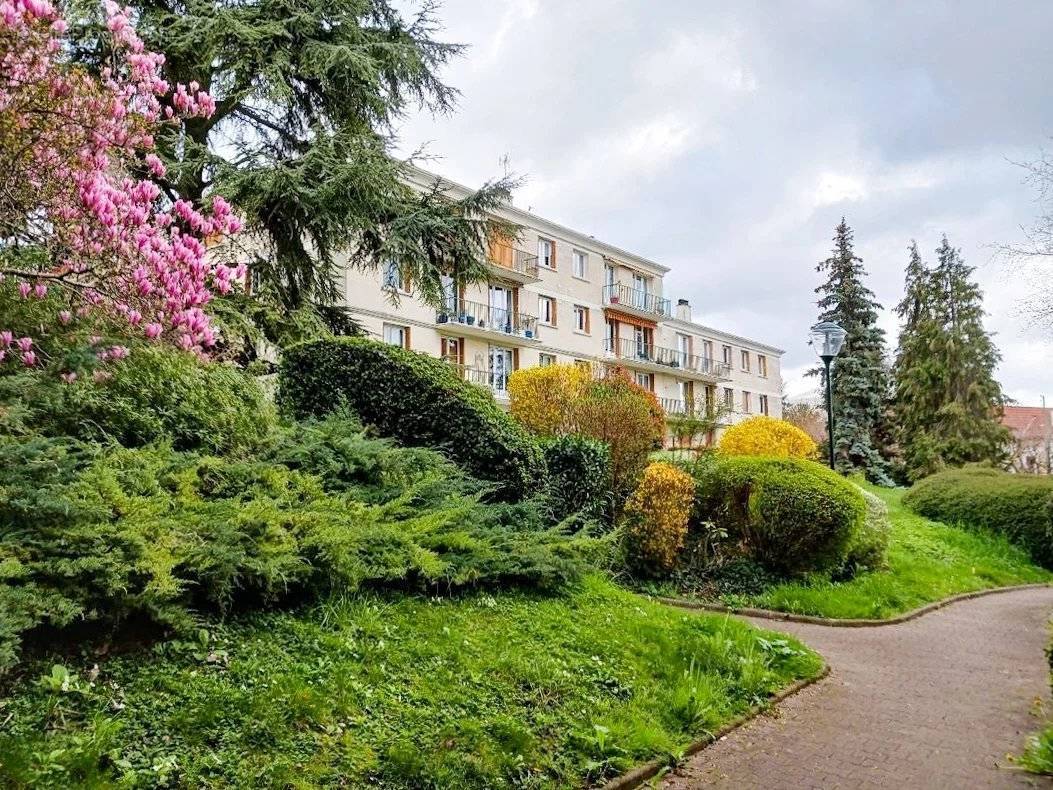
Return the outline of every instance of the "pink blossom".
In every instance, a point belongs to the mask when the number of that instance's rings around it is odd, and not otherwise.
[[[60,374],[60,378],[67,384],[71,384],[77,380],[78,376],[76,372],[65,372]]]
[[[23,337],[17,340],[17,345],[20,350],[24,352],[30,351],[33,345],[33,340],[29,337]]]
[[[38,299],[42,299],[46,297],[48,292],[48,285],[41,283],[39,283],[34,286],[34,294]]]
[[[147,324],[145,327],[144,332],[147,338],[152,340],[160,337],[163,331],[163,327],[159,323],[153,322]]]
[[[23,299],[27,298],[31,290],[31,287],[29,283],[24,281],[19,283],[18,289],[20,295]]]
[[[124,346],[113,346],[108,351],[108,358],[117,360],[126,358],[129,353],[129,349]]]
[[[13,342],[14,338],[13,333],[9,330],[0,331],[0,343],[5,347],[9,347]]]
[[[72,313],[68,310],[61,310],[58,315],[60,322],[64,325],[68,325],[72,320]]]
[[[32,351],[27,351],[21,355],[21,359],[24,365],[28,367],[32,367],[36,365],[37,361],[36,354]]]

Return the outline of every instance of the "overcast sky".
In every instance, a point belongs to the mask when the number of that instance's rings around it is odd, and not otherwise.
[[[517,205],[672,267],[664,294],[689,298],[698,321],[784,348],[783,371],[789,396],[810,396],[815,382],[800,375],[814,361],[805,336],[815,317],[816,262],[828,256],[834,227],[845,214],[879,300],[887,307],[899,300],[909,241],[915,237],[929,263],[944,231],[976,270],[1004,359],[998,375],[1009,396],[1031,405],[1044,393],[1053,398],[1051,330],[1030,325],[1020,311],[1029,283],[995,257],[991,245],[1015,240],[1035,213],[1034,193],[1012,161],[1028,160],[1052,146],[1053,2],[834,0],[704,2],[688,0],[448,0],[440,11],[446,39],[470,44],[468,54],[445,70],[445,79],[463,92],[458,112],[450,117],[415,116],[400,130],[404,150],[426,143],[437,160],[425,166],[470,186],[500,174],[502,156],[527,181],[514,197]],[[882,321],[894,343],[896,322],[887,312]]]

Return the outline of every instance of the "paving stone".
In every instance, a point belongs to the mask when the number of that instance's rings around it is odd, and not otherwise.
[[[752,619],[759,627],[791,633],[822,654],[833,668],[828,678],[782,703],[777,714],[761,716],[695,756],[662,783],[669,790],[693,788],[881,788],[912,789],[1053,787],[1053,782],[1021,772],[1006,757],[1022,750],[1027,736],[1044,723],[1033,714],[1035,700],[1043,700],[1049,710],[1049,675],[1043,652],[1048,639],[1047,624],[1053,605],[1053,589],[1038,588],[1003,593],[961,602],[904,624],[872,628],[843,628]]]

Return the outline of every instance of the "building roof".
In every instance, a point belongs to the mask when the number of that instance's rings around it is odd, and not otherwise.
[[[1053,408],[1040,407],[1006,406],[1003,413],[1002,424],[1009,428],[1018,439],[1045,439],[1053,436]]]

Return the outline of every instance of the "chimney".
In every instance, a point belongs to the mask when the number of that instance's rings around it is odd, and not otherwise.
[[[688,300],[682,298],[678,300],[676,311],[676,319],[687,322],[691,322],[692,318],[692,313],[690,304]]]

